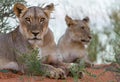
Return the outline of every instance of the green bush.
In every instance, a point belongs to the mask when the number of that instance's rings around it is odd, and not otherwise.
[[[9,20],[7,19],[11,18],[15,19],[15,16],[13,12],[13,7],[16,2],[18,2],[26,4],[25,0],[0,0],[0,33],[4,33],[8,32],[13,29],[16,28],[11,25],[9,25]]]
[[[22,64],[25,64],[27,67],[27,74],[32,75],[44,75],[45,74],[41,69],[41,61],[42,60],[38,59],[38,50],[34,50],[30,53],[24,54],[21,55],[23,56],[19,56],[21,57],[17,60]]]

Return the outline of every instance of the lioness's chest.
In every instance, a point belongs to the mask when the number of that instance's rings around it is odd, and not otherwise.
[[[75,59],[82,58],[85,54],[86,56],[85,51],[86,50],[76,47],[72,47],[68,46],[70,47],[65,47],[61,52],[62,58],[63,56],[63,61],[66,62],[71,62],[75,60]]]

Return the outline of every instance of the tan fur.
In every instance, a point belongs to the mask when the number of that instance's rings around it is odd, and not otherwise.
[[[64,79],[65,77],[65,75],[63,70],[59,68],[56,68],[50,65],[47,65],[58,60],[56,58],[55,56],[56,52],[56,45],[54,41],[54,37],[52,32],[48,27],[49,20],[50,18],[50,14],[53,10],[54,9],[54,5],[52,4],[48,5],[44,8],[39,7],[35,7],[35,6],[27,8],[27,7],[20,3],[18,3],[14,5],[14,12],[17,17],[19,20],[19,25],[16,29],[11,32],[7,34],[0,35],[0,69],[4,69],[8,68],[22,71],[23,72],[25,72],[24,64],[23,66],[18,60],[19,56],[25,53],[30,53],[33,49],[40,48],[41,53],[38,54],[41,55],[42,53],[42,57],[44,57],[47,59],[42,60],[43,64],[42,65],[43,72],[45,69],[45,71],[50,73],[50,77],[53,78],[61,78],[61,75]],[[47,58],[45,57],[48,57],[48,60]]]
[[[72,63],[78,60],[78,59],[82,60],[82,59],[87,63],[91,63],[88,58],[87,53],[87,51],[85,47],[85,44],[88,44],[90,42],[91,38],[90,29],[88,24],[89,22],[89,18],[87,18],[87,17],[82,20],[74,20],[68,16],[66,16],[65,19],[66,23],[68,27],[66,30],[65,34],[61,37],[58,43],[58,52],[60,53],[61,57],[61,61],[68,63]]]

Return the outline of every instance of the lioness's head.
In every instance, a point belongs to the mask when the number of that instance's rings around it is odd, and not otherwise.
[[[68,16],[66,14],[65,20],[68,27],[68,31],[70,35],[71,40],[77,42],[83,42],[81,43],[86,44],[90,42],[91,38],[90,29],[88,24],[89,22],[89,18],[87,17],[82,20],[74,20]]]
[[[20,27],[19,28],[21,29],[19,29],[21,33],[28,41],[29,42],[32,44],[41,44],[43,41],[43,39],[48,30],[48,25],[50,17],[50,13],[54,10],[54,5],[52,3],[43,8],[36,6],[30,7],[28,8],[24,5],[20,3],[18,3],[14,5],[14,12],[15,14],[18,18],[20,23]]]

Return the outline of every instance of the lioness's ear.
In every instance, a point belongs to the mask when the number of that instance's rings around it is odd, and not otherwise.
[[[54,10],[54,4],[52,3],[48,5],[44,8],[43,7],[45,14],[49,17],[50,17],[50,13]]]
[[[87,22],[88,24],[89,22],[89,17],[85,17],[84,19],[83,17],[83,21]]]
[[[67,15],[66,15],[65,19],[66,23],[68,26],[69,27],[74,24],[75,24],[74,20],[72,20],[72,18]]]
[[[24,7],[24,5],[20,3],[16,3],[14,6],[13,10],[14,10],[15,15],[19,18],[22,12],[27,9],[25,5]]]

